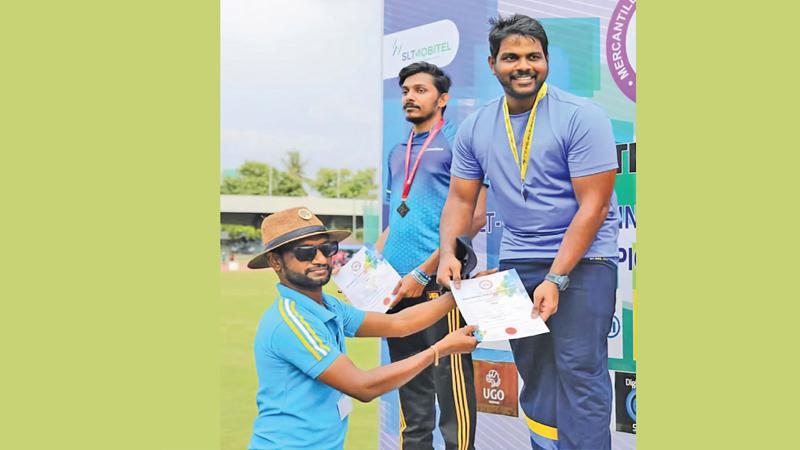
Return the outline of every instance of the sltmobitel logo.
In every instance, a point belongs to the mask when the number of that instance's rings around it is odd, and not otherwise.
[[[442,20],[383,36],[383,78],[388,79],[396,77],[402,68],[414,62],[427,61],[443,68],[453,61],[458,50],[459,42],[459,34],[455,23],[449,20]]]

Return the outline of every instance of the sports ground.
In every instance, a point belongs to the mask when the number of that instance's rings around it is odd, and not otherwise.
[[[257,412],[255,400],[257,385],[253,353],[253,342],[258,322],[262,314],[273,302],[277,293],[277,276],[271,270],[226,272],[220,273],[221,299],[220,311],[222,347],[220,407],[221,413],[221,450],[241,450],[247,448],[254,418]],[[354,400],[354,410],[351,415],[345,446],[346,450],[368,450],[377,448],[378,430],[378,399],[366,404]],[[375,338],[347,339],[347,353],[359,368],[366,369],[376,367],[379,360],[378,356],[379,340]],[[336,289],[332,282],[324,290],[330,294],[336,294]]]

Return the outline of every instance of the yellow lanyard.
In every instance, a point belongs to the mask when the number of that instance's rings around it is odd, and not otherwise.
[[[510,119],[506,97],[504,97],[503,106],[503,110],[506,128],[509,144],[517,164],[520,169],[520,177],[523,184],[525,179],[529,158],[537,106],[540,100],[545,96],[547,89],[546,83],[543,83],[538,93],[530,112],[523,138],[522,149],[522,160],[520,161],[513,130]]]

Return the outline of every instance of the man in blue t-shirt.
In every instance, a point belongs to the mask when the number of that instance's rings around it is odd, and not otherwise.
[[[529,427],[533,449],[610,449],[611,384],[607,364],[607,340],[615,305],[618,216],[614,187],[617,164],[614,138],[609,119],[601,109],[585,99],[576,97],[546,83],[548,68],[547,35],[539,22],[521,14],[494,21],[489,36],[490,50],[489,65],[506,94],[475,112],[460,125],[454,148],[451,188],[442,216],[440,260],[437,279],[443,284],[458,282],[460,265],[454,255],[456,237],[467,229],[482,181],[488,178],[503,225],[499,270],[516,269],[528,291],[532,292],[533,312],[547,321],[551,333],[510,341],[515,361],[524,383],[520,399]]]
[[[398,144],[390,151],[384,179],[388,181],[386,193],[389,206],[389,223],[376,244],[377,248],[402,277],[395,290],[395,303],[389,313],[396,313],[441,295],[443,290],[432,278],[438,264],[439,230],[440,215],[449,189],[452,154],[451,147],[456,127],[443,117],[449,97],[450,79],[438,66],[425,62],[417,62],[403,68],[398,74],[402,97],[401,102],[407,121],[413,124],[407,140]],[[454,355],[436,367],[429,367],[399,389],[401,427],[400,432],[401,446],[404,450],[431,449],[436,421],[436,402],[439,406],[439,427],[447,449],[474,449],[476,407],[471,354]],[[463,319],[457,309],[428,328],[407,337],[387,339],[391,361],[398,361],[424,350],[450,332],[463,326]],[[485,224],[485,201],[481,193],[469,229],[471,237]]]
[[[256,450],[342,449],[351,407],[350,396],[366,402],[407,382],[431,364],[438,365],[441,357],[473,350],[477,344],[470,326],[456,330],[416,355],[395,363],[365,371],[357,368],[346,355],[345,338],[371,336],[389,337],[404,336],[430,326],[453,309],[455,304],[450,294],[392,315],[361,311],[321,291],[330,279],[333,255],[338,251],[338,241],[348,236],[350,231],[329,230],[306,208],[300,207],[274,213],[262,221],[262,236],[266,249],[247,264],[251,269],[272,268],[279,276],[278,298],[261,318],[254,343],[255,360],[259,383],[257,395],[258,415],[255,420],[249,449]]]

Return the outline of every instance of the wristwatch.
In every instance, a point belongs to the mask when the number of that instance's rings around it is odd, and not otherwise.
[[[557,285],[559,291],[565,291],[569,285],[569,277],[566,275],[559,275],[552,273],[548,273],[545,278],[548,281],[552,282]]]

